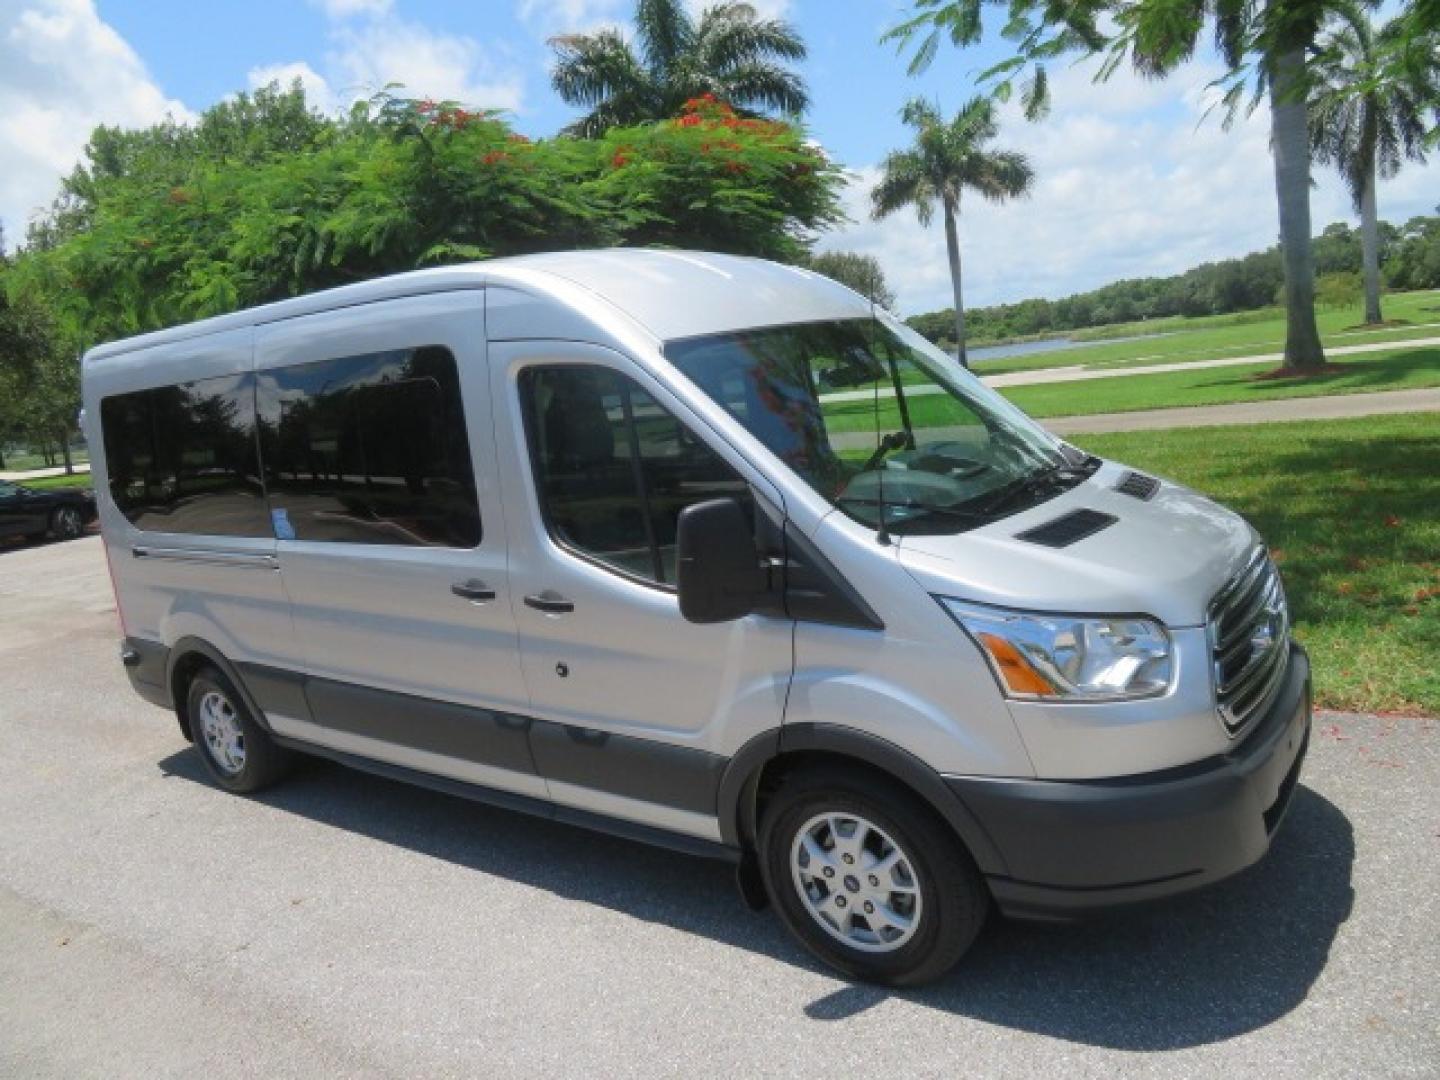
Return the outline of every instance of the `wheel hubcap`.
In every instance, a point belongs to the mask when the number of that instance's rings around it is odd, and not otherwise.
[[[70,537],[78,535],[80,531],[79,513],[71,509],[61,510],[59,531],[63,536]]]
[[[238,716],[228,699],[218,691],[209,691],[202,697],[199,710],[203,738],[211,759],[226,776],[237,776],[244,768],[246,756],[243,733]]]
[[[901,948],[916,934],[923,908],[918,879],[909,857],[885,831],[860,816],[844,813],[824,813],[811,818],[798,832],[792,845],[791,866],[795,888],[810,915],[832,937],[850,947],[866,952],[883,953]]]

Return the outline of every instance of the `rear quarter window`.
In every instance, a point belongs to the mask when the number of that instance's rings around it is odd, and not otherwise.
[[[226,536],[269,537],[272,533],[260,471],[256,437],[253,376],[246,373],[105,397],[100,408],[110,497],[129,523],[145,531]]]

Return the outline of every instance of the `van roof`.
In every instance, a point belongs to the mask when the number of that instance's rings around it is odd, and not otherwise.
[[[408,272],[308,294],[98,346],[87,353],[87,362],[171,342],[382,300],[449,290],[504,285],[547,294],[563,305],[576,285],[598,296],[662,341],[751,327],[868,315],[869,303],[853,291],[821,275],[800,268],[751,257],[676,250],[621,248],[536,254]]]

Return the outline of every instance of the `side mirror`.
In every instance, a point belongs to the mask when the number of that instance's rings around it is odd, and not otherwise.
[[[715,623],[738,619],[750,613],[765,590],[767,577],[761,565],[752,529],[739,502],[732,498],[721,498],[694,504],[681,511],[677,524],[677,584],[680,612],[686,620],[696,623]]]

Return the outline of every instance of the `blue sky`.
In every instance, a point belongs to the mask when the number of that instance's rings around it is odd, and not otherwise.
[[[251,70],[303,60],[324,74],[328,57],[346,49],[345,35],[363,32],[367,12],[383,5],[331,5],[354,15],[327,17],[325,4],[281,0],[219,1],[205,5],[204,32],[177,34],[177,29],[194,23],[197,4],[180,0],[101,1],[98,13],[136,49],[165,91],[197,109],[246,85]],[[982,67],[982,55],[953,55],[922,79],[906,78],[904,59],[876,41],[904,8],[881,0],[797,0],[793,3],[760,5],[778,11],[799,28],[811,52],[804,69],[816,105],[806,120],[832,153],[843,161],[867,162],[878,159],[898,137],[897,111],[907,94],[921,93],[957,104],[974,89],[969,73]],[[573,26],[622,20],[628,5],[600,0],[527,4],[505,0],[391,0],[387,15],[442,37],[473,39],[485,57],[475,80],[518,87],[517,126],[531,136],[550,135],[576,114],[549,89],[547,37]]]
[[[508,108],[518,129],[532,136],[549,136],[574,115],[548,88],[549,35],[625,22],[631,0],[187,0],[0,0],[0,163],[0,214],[13,238],[32,211],[48,202],[95,123],[147,124],[169,113],[183,118],[270,77],[300,77],[327,110],[387,81],[402,81],[418,95],[459,98],[473,105]],[[1092,288],[1119,277],[1174,272],[1204,260],[1242,253],[1274,242],[1275,216],[1265,117],[1258,115],[1229,133],[1202,119],[1215,62],[1204,56],[1174,79],[1150,84],[1125,73],[1098,87],[1087,68],[1059,72],[1054,113],[1043,123],[1027,123],[1012,106],[1005,111],[1000,143],[1029,153],[1040,180],[1031,199],[1002,207],[966,205],[963,220],[967,298],[979,304]],[[879,258],[907,313],[942,306],[949,292],[941,232],[921,229],[909,214],[874,224],[865,203],[879,160],[906,137],[896,115],[907,96],[924,94],[951,111],[975,91],[973,75],[1004,52],[1000,42],[963,53],[945,48],[925,78],[908,78],[903,59],[876,40],[904,11],[898,0],[758,0],[756,7],[796,23],[811,51],[801,68],[815,102],[806,124],[831,155],[854,171],[845,201],[853,223],[821,240],[822,247],[867,251]],[[1382,215],[1395,219],[1432,211],[1440,196],[1440,167],[1409,168],[1380,192]],[[1320,172],[1313,202],[1316,226],[1349,216],[1348,202],[1334,178]]]

